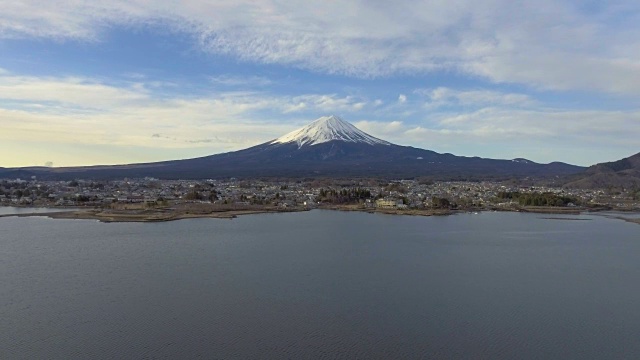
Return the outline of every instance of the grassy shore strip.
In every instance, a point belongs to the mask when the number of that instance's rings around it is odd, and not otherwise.
[[[608,218],[621,220],[632,223],[639,224],[640,224],[640,218],[629,218],[621,216],[609,215],[601,215]]]
[[[68,211],[44,212],[0,215],[0,218],[12,216],[21,217],[42,216],[57,219],[80,219],[97,220],[103,222],[164,222],[184,219],[203,218],[214,218],[231,219],[241,215],[306,211],[310,209],[303,207],[282,208],[271,206],[247,207],[238,207],[230,206],[226,207],[210,206],[203,204],[181,204],[173,207],[150,209],[91,209]],[[491,211],[525,212],[555,215],[575,215],[608,209],[578,208],[530,207],[477,209],[460,209],[456,210],[444,209],[393,209],[365,208],[359,205],[323,205],[317,209],[343,211],[354,211],[392,215],[431,216],[443,216],[461,213]],[[619,216],[602,215],[608,217],[640,224],[640,219],[632,219]],[[548,219],[575,220],[586,220],[574,218],[555,218],[551,217]]]
[[[549,220],[553,220],[572,221],[591,221],[591,219],[575,218],[570,218],[552,217],[541,217],[541,219]]]
[[[584,208],[574,208],[552,207],[546,207],[529,206],[525,207],[518,207],[511,211],[524,212],[536,213],[547,214],[558,214],[575,215],[579,215],[588,210]]]
[[[461,212],[456,210],[440,209],[389,209],[371,208],[367,208],[357,205],[332,205],[328,206],[322,206],[318,209],[328,210],[347,211],[352,211],[396,215],[425,216],[443,216]]]
[[[57,219],[69,219],[96,220],[107,223],[114,222],[164,222],[184,219],[203,218],[212,218],[231,219],[241,215],[303,211],[307,209],[288,209],[260,208],[258,209],[235,209],[219,210],[207,212],[198,211],[192,212],[183,210],[167,211],[152,211],[154,210],[144,211],[122,210],[117,211],[96,209],[62,212],[36,213],[10,214],[0,215],[0,217],[10,217],[8,216],[23,217],[42,216]]]

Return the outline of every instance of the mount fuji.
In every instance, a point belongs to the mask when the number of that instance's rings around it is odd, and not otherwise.
[[[296,143],[299,147],[315,145],[332,141],[340,141],[352,143],[362,143],[372,145],[393,145],[383,140],[371,136],[360,130],[353,125],[336,116],[331,116],[321,117],[302,128],[287,134],[269,143],[272,144],[279,144]]]
[[[242,150],[191,159],[127,165],[56,168],[33,167],[29,168],[0,169],[0,177],[18,177],[37,176],[41,179],[62,179],[85,178],[101,179],[151,177],[166,179],[198,179],[235,177],[239,178],[274,177],[375,177],[398,178],[428,177],[439,180],[460,179],[491,179],[532,176],[543,177],[581,173],[584,168],[559,162],[540,164],[524,159],[502,160],[457,156],[406,146],[397,145],[372,136],[336,116],[327,116],[320,118],[301,128],[271,141]]]

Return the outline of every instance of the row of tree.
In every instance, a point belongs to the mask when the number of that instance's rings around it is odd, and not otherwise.
[[[516,201],[522,206],[546,206],[559,207],[566,206],[572,203],[577,204],[577,199],[572,197],[564,196],[549,192],[542,193],[534,192],[530,193],[510,192],[500,192],[496,195],[501,199],[508,199]]]
[[[332,189],[326,189],[322,188],[319,193],[318,200],[321,202],[337,204],[354,203],[360,202],[361,200],[370,199],[372,195],[370,191],[366,189],[358,188],[354,188],[338,190]]]

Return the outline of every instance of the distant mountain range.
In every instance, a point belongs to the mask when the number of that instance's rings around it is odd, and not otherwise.
[[[9,178],[36,176],[40,179],[103,179],[151,177],[167,179],[183,179],[281,177],[375,177],[398,178],[428,177],[439,180],[458,179],[497,179],[509,177],[545,177],[571,175],[583,172],[585,168],[559,162],[540,164],[524,159],[501,160],[443,154],[428,150],[394,144],[374,137],[360,130],[353,125],[335,116],[328,116],[317,119],[304,127],[271,141],[243,150],[190,159],[126,165],[55,168],[35,167],[0,169],[0,177]]]
[[[631,188],[635,186],[640,188],[640,152],[630,157],[616,161],[597,164],[588,168],[582,173],[569,177],[566,187],[575,188],[597,188],[618,187]]]

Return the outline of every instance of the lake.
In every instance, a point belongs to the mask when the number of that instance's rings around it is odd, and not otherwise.
[[[67,211],[71,211],[78,210],[78,208],[59,208],[61,207],[56,208],[36,207],[12,207],[0,206],[0,215],[21,214],[42,213],[46,213]]]
[[[41,217],[0,219],[0,359],[26,358],[85,359],[105,358],[340,359],[442,358],[489,359],[632,359],[640,357],[640,225],[595,215],[567,216],[490,212],[440,217],[418,217],[315,210],[310,212],[252,215],[232,219],[196,219],[162,223],[103,223],[87,220],[55,220]]]

